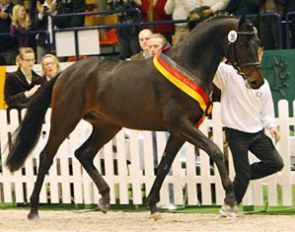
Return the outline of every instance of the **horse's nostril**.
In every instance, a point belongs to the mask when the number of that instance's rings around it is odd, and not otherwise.
[[[254,81],[250,81],[249,84],[251,87],[251,88],[256,89],[260,88],[264,83],[264,80],[252,80]]]

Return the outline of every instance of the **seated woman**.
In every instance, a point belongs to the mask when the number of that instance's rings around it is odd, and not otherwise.
[[[48,81],[52,78],[59,74],[61,71],[61,69],[59,61],[57,57],[51,54],[47,54],[43,56],[41,60],[42,74],[43,77]]]

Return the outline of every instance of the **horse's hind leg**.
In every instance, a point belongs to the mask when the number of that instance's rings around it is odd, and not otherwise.
[[[180,149],[184,143],[185,141],[181,138],[171,135],[167,143],[164,153],[162,157],[158,168],[158,172],[155,180],[149,194],[147,198],[147,203],[150,209],[151,213],[151,217],[155,220],[159,220],[161,218],[160,217],[157,213],[156,203],[160,200],[159,193],[164,180],[167,175],[168,174],[174,159],[177,153]]]
[[[93,130],[90,136],[80,148],[75,151],[75,155],[94,182],[100,193],[102,197],[99,201],[98,205],[102,212],[106,213],[109,207],[110,198],[109,193],[110,190],[108,185],[103,178],[94,165],[93,162],[95,156],[102,146],[115,136],[115,134],[122,128],[115,125],[107,123],[97,125],[93,125]]]
[[[59,146],[66,137],[69,134],[63,134],[63,136],[59,135],[50,136],[48,141],[45,147],[40,154],[40,163],[39,165],[37,179],[34,188],[33,192],[30,198],[31,209],[29,214],[28,215],[28,219],[32,220],[40,218],[39,217],[38,212],[39,196],[41,189],[45,176],[47,173],[53,162],[53,159],[56,153]]]
[[[52,110],[51,119],[51,126],[48,140],[44,148],[40,154],[40,163],[39,165],[37,179],[34,187],[33,192],[30,198],[31,209],[28,215],[28,219],[32,220],[39,218],[38,212],[39,196],[44,179],[47,173],[53,162],[53,159],[60,145],[65,139],[74,129],[76,125],[77,125],[81,118],[78,114],[71,114],[69,108],[66,115],[64,111],[55,109]],[[75,112],[77,112],[77,108],[75,108]],[[62,123],[59,121],[62,120]]]

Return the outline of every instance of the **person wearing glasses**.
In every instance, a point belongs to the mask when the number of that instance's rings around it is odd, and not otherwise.
[[[43,56],[41,60],[42,76],[48,81],[59,74],[61,71],[60,63],[57,57],[52,54],[47,54]]]
[[[37,91],[44,82],[45,84],[45,79],[37,74],[33,69],[35,62],[35,54],[33,49],[29,47],[20,48],[19,53],[16,59],[16,64],[18,67],[17,71],[9,73],[6,73],[6,77],[4,90],[4,94],[5,100],[8,106],[8,110],[14,108],[19,110],[26,107],[31,98]]]

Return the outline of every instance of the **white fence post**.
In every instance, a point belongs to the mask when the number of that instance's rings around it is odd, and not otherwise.
[[[104,146],[95,158],[94,163],[100,172],[104,171],[104,177],[111,189],[111,204],[143,204],[143,198],[148,194],[155,179],[155,169],[152,133],[148,131],[141,132],[123,129],[114,139]],[[173,184],[173,190],[174,203],[178,205],[186,204],[191,205],[196,205],[200,203],[204,205],[223,204],[224,194],[219,174],[215,166],[211,163],[208,155],[202,151],[197,152],[193,145],[185,143],[184,147],[176,157],[172,167],[172,174],[167,176],[160,192],[161,199],[160,204],[169,204],[169,183]],[[83,121],[78,124],[75,130],[63,143],[60,147],[55,158],[54,163],[45,179],[40,196],[40,203],[59,203],[92,204],[97,203],[99,196],[96,186],[74,156],[74,151],[87,139],[91,132],[91,126]],[[4,165],[8,150],[4,150],[10,136],[19,124],[17,111],[11,111],[11,124],[7,123],[6,111],[0,110],[0,137],[2,170],[0,172],[0,203],[10,203],[14,202],[21,203],[25,201],[25,196],[29,198],[35,182],[40,153],[46,143],[50,126],[50,110],[47,112],[40,139],[36,147],[21,170],[11,174]],[[288,102],[282,99],[279,103],[279,112],[278,123],[280,127],[281,141],[276,145],[283,158],[285,166],[282,171],[267,178],[251,182],[243,203],[247,205],[263,205],[263,186],[267,186],[269,205],[278,205],[278,185],[282,187],[282,205],[287,206],[293,205],[292,196],[292,186],[295,182],[291,170],[291,140],[294,141],[294,134],[291,138],[290,131],[295,125],[295,100],[293,104],[293,118],[288,115]],[[220,116],[220,106],[217,102],[213,108],[213,119],[206,119],[199,129],[208,136],[209,128],[212,133],[211,139],[223,150],[224,141]],[[162,156],[168,137],[167,132],[156,132],[157,139],[158,163]],[[234,178],[234,170],[231,158],[229,158],[229,169],[230,179]],[[215,194],[213,196],[212,185],[215,185]],[[104,169],[101,163],[104,159]],[[118,165],[114,166],[115,160]]]

